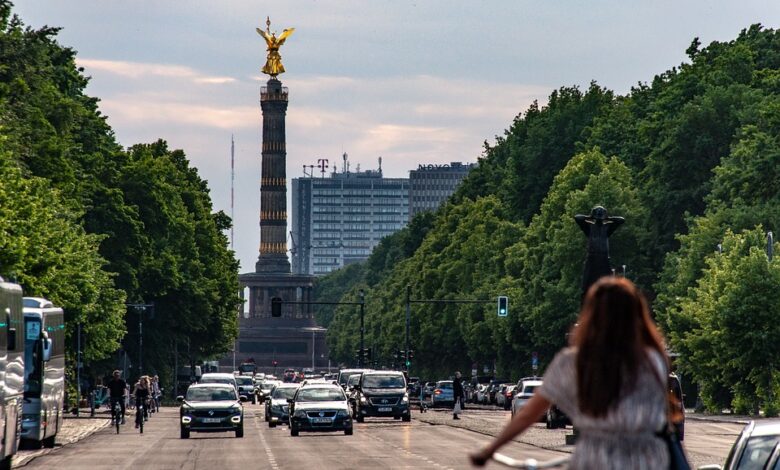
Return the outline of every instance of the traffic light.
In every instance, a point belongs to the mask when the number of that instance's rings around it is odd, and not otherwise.
[[[271,300],[271,311],[272,317],[277,317],[277,318],[282,316],[282,299],[279,297],[273,297]]]
[[[414,350],[409,350],[408,353],[408,357],[406,358],[410,359],[413,359],[414,357]]]
[[[499,296],[498,299],[498,316],[503,317],[507,316],[508,314],[508,297],[506,296]]]
[[[364,350],[363,357],[368,360],[370,361],[372,357],[372,348],[369,347]]]

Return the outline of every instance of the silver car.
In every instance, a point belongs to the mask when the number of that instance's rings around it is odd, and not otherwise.
[[[536,389],[542,385],[542,380],[538,379],[522,379],[518,382],[514,399],[512,400],[511,409],[511,415],[514,416],[519,410],[523,408],[528,401],[534,394]]]

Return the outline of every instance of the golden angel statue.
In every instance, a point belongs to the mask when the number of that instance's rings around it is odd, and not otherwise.
[[[294,32],[294,28],[284,29],[282,33],[277,37],[275,33],[270,31],[270,18],[267,17],[266,23],[267,27],[265,31],[257,27],[256,30],[266,41],[268,54],[266,63],[262,69],[262,72],[273,77],[285,72],[284,66],[282,64],[279,49],[290,35]]]

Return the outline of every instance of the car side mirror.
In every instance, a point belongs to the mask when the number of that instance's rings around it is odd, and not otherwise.
[[[181,395],[180,395],[176,397],[176,401],[178,402],[182,402],[184,401],[184,397]]]
[[[292,404],[294,403],[294,399],[292,398],[288,398],[287,401],[288,404]]]
[[[239,398],[240,402],[242,402],[242,403],[247,401],[247,397],[243,395],[240,395]]]

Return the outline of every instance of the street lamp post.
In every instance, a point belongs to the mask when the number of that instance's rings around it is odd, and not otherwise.
[[[364,360],[365,349],[364,346],[364,334],[365,330],[364,325],[364,317],[365,297],[365,293],[363,289],[359,289],[360,305],[360,352],[359,363],[361,368],[365,367]]]
[[[410,323],[411,301],[411,286],[407,284],[406,289],[406,307],[405,330],[405,352],[404,365],[405,370],[408,372],[408,365],[407,367],[408,359],[409,344],[410,334]]]

